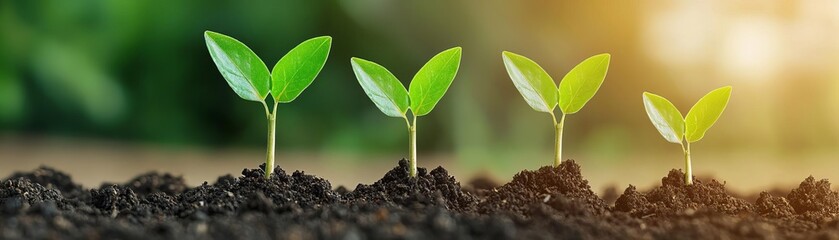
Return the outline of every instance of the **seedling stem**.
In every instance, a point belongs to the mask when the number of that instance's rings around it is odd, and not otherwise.
[[[411,177],[416,177],[417,173],[417,165],[416,142],[416,124],[417,118],[414,114],[412,122],[408,122],[407,116],[405,119],[409,129],[409,156],[410,168],[409,172]]]
[[[276,114],[278,102],[274,102],[273,111],[269,111],[267,104],[264,101],[262,102],[266,112],[266,117],[268,121],[268,134],[266,158],[265,171],[265,178],[269,179],[271,174],[273,173],[274,167],[275,158],[274,154],[275,150],[275,140],[276,118]]]
[[[559,122],[558,123],[554,113],[550,113],[554,122],[555,132],[555,152],[554,167],[558,167],[561,163],[562,159],[562,139],[564,123],[566,115],[567,114],[563,113]]]
[[[688,186],[693,184],[692,177],[692,171],[690,153],[690,141],[685,140],[683,144],[682,145],[685,158],[685,167],[686,171],[685,176],[685,182]]]

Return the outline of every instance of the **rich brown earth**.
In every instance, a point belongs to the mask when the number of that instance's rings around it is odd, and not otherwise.
[[[558,167],[544,167],[535,171],[522,171],[510,182],[500,186],[486,179],[475,179],[472,185],[464,187],[441,166],[433,170],[420,169],[417,178],[408,177],[407,162],[403,160],[380,180],[369,185],[359,184],[353,192],[341,187],[335,188],[326,180],[300,172],[288,173],[278,167],[270,180],[263,179],[262,169],[245,169],[240,176],[221,176],[213,183],[189,188],[179,176],[154,173],[144,174],[124,184],[105,184],[95,189],[84,189],[65,174],[46,167],[10,176],[0,182],[0,238],[5,239],[435,239],[839,239],[839,193],[830,190],[830,182],[809,177],[785,196],[777,191],[761,193],[753,203],[731,195],[715,180],[697,181],[692,185],[684,185],[682,171],[673,170],[663,178],[661,186],[642,192],[630,185],[623,193],[612,191],[609,204],[591,190],[579,167],[573,160],[565,161]]]

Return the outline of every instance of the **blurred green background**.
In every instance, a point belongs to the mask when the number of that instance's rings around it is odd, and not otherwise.
[[[704,140],[693,146],[695,173],[731,181],[737,190],[750,190],[795,184],[808,175],[839,178],[835,170],[839,132],[839,9],[837,1],[736,1],[667,2],[603,1],[398,1],[376,0],[302,1],[46,1],[0,0],[0,168],[3,174],[44,164],[60,167],[90,183],[121,180],[148,169],[179,173],[195,184],[221,174],[261,163],[266,129],[261,105],[239,99],[229,88],[210,59],[201,34],[207,29],[233,36],[250,46],[270,67],[297,43],[314,36],[331,35],[335,39],[328,62],[317,79],[296,101],[278,108],[277,162],[287,168],[300,168],[347,186],[375,180],[407,152],[407,133],[402,120],[384,117],[367,98],[354,77],[348,60],[355,55],[384,65],[406,84],[426,60],[441,50],[460,45],[464,50],[461,71],[435,111],[418,121],[419,166],[449,168],[464,182],[476,174],[487,174],[506,181],[517,171],[551,164],[553,134],[550,116],[530,110],[504,71],[500,54],[504,49],[527,56],[540,63],[557,81],[574,65],[589,56],[605,52],[612,53],[611,69],[601,90],[581,112],[567,118],[564,156],[578,160],[593,186],[653,184],[671,168],[682,168],[680,148],[663,140],[646,118],[640,95],[645,90],[665,96],[684,112],[704,93],[722,85],[735,86],[730,106]],[[91,168],[115,173],[86,174]],[[756,176],[740,176],[748,169]]]

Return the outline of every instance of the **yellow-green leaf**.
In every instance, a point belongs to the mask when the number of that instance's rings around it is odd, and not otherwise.
[[[296,98],[311,84],[324,66],[331,48],[332,38],[329,36],[321,36],[304,41],[291,50],[278,61],[272,70],[271,94],[277,102],[286,103],[293,101]]]
[[[647,114],[654,126],[667,141],[673,143],[681,143],[685,130],[685,123],[679,110],[668,100],[660,96],[647,92],[643,92],[643,98],[644,106]]]
[[[557,104],[557,88],[555,83],[542,67],[532,60],[523,56],[511,52],[503,51],[502,56],[507,71],[517,89],[521,94],[529,105],[535,110],[543,112],[552,112]]]
[[[685,119],[686,129],[685,138],[690,142],[695,142],[701,140],[704,136],[706,132],[719,118],[726,107],[729,100],[732,89],[732,86],[726,86],[712,91],[700,99],[691,109],[688,113]]]
[[[565,75],[559,85],[559,106],[562,112],[566,114],[573,114],[579,111],[596,93],[602,84],[607,73],[610,61],[610,54],[600,54],[592,57],[585,60],[576,66]]]
[[[417,73],[412,80],[409,87],[410,103],[410,107],[413,114],[417,116],[422,116],[428,114],[435,106],[446,92],[456,75],[459,69],[462,51],[461,47],[456,47],[444,51],[431,58]]]
[[[243,99],[253,101],[263,101],[269,92],[271,76],[266,66],[258,56],[249,48],[244,44],[234,38],[221,34],[209,31],[205,31],[204,35],[206,44],[213,60],[221,73],[232,89]]]
[[[400,81],[390,72],[382,66],[373,62],[358,58],[352,58],[351,62],[353,70],[360,84],[367,95],[382,112],[388,116],[395,117],[404,117],[409,107],[409,96],[407,91]]]

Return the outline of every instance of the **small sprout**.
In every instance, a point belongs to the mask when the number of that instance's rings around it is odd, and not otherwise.
[[[415,177],[417,173],[416,148],[416,125],[417,117],[426,115],[432,110],[448,89],[457,73],[460,64],[462,48],[456,47],[444,51],[434,56],[416,73],[410,84],[410,92],[404,86],[392,73],[382,66],[373,62],[358,58],[351,58],[352,67],[357,79],[365,92],[377,107],[386,115],[392,117],[399,117],[405,119],[409,132],[409,146],[410,176]],[[413,121],[409,121],[407,113],[410,108]]]
[[[309,86],[324,66],[331,47],[331,37],[327,36],[318,37],[307,40],[292,49],[278,61],[270,74],[265,64],[253,51],[244,44],[231,37],[210,31],[205,31],[204,36],[208,49],[213,60],[226,81],[237,95],[243,99],[262,103],[268,122],[268,135],[265,171],[265,177],[269,178],[274,169],[275,132],[277,107],[279,103],[289,103],[299,96],[305,88]],[[273,110],[269,110],[266,98],[270,94],[273,98]]]
[[[504,51],[502,57],[506,68],[515,86],[530,106],[537,111],[549,113],[553,119],[555,131],[555,151],[554,166],[559,166],[562,159],[562,134],[566,115],[577,113],[595,94],[602,84],[607,73],[610,61],[610,54],[601,54],[590,57],[576,66],[564,76],[558,88],[549,74],[540,66],[532,60],[520,55]],[[562,114],[561,119],[558,123],[554,110],[558,104]]]
[[[643,92],[643,99],[645,108],[648,116],[655,127],[668,142],[680,144],[682,148],[685,158],[685,184],[690,185],[693,183],[692,178],[692,171],[690,153],[690,143],[696,142],[702,139],[707,131],[718,119],[726,107],[729,100],[732,88],[731,86],[726,86],[712,91],[700,99],[690,110],[685,118],[671,102],[660,96],[647,92]]]

